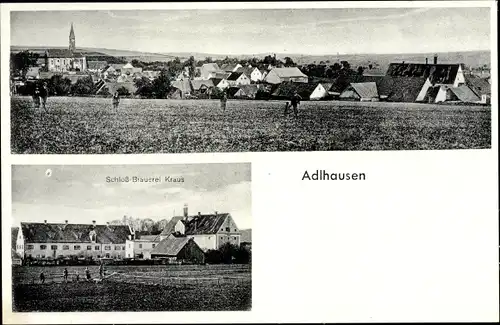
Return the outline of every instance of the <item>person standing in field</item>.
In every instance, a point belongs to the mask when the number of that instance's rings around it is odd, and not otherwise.
[[[228,98],[227,96],[227,92],[224,90],[221,97],[220,101],[221,103],[221,107],[224,112],[226,109],[227,102]]]
[[[68,272],[67,268],[65,268],[63,274],[64,279],[65,283],[67,283],[68,277]]]
[[[79,282],[79,274],[77,269],[75,273],[76,277],[76,282]]]
[[[99,273],[101,278],[102,278],[104,274],[104,269],[102,261],[99,268]]]
[[[40,106],[40,97],[41,93],[38,84],[37,86],[36,84],[33,92],[33,96],[34,108],[39,108]]]
[[[49,92],[47,82],[44,82],[40,90],[40,95],[42,102],[42,108],[45,109],[46,109],[46,104]]]
[[[120,101],[120,98],[118,92],[116,91],[113,96],[113,101],[112,99],[113,104],[113,108],[116,109],[117,109]]]
[[[86,277],[86,281],[90,281],[91,280],[91,276],[90,271],[87,266],[85,270]]]
[[[43,285],[45,281],[45,276],[43,272],[43,270],[40,274],[40,280]]]
[[[296,92],[298,91],[294,91],[294,92],[291,98],[291,105],[293,108],[295,118],[297,118],[298,114],[298,105],[300,104],[300,100],[303,98]]]

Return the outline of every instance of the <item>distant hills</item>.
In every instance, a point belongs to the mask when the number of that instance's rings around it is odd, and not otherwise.
[[[320,63],[322,61],[332,64],[339,61],[347,61],[353,66],[366,66],[371,63],[380,67],[380,69],[385,70],[391,62],[420,62],[425,63],[425,59],[428,58],[430,64],[433,60],[434,53],[438,55],[438,63],[462,63],[472,67],[480,67],[484,65],[490,67],[491,61],[491,55],[490,51],[465,51],[461,52],[422,53],[408,54],[345,54],[317,55],[276,53],[277,58],[282,60],[286,57],[289,57],[298,64]],[[174,52],[152,53],[128,50],[122,50],[99,48],[85,48],[77,48],[77,50],[83,52],[89,57],[96,56],[106,56],[121,57],[129,61],[135,59],[146,62],[159,61],[169,61],[177,57],[183,61],[192,56],[197,60],[202,60],[209,56],[214,60],[223,59],[227,56],[231,58],[247,59],[253,57],[262,58],[268,55],[274,55],[274,53],[264,53],[252,54],[230,55],[216,54],[197,52]],[[47,47],[15,46],[11,46],[11,52],[19,52],[27,49],[34,52],[43,53]],[[62,49],[67,47],[49,47]]]

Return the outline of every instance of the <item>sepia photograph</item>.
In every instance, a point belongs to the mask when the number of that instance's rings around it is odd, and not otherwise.
[[[12,154],[111,154],[379,150],[491,149],[491,7],[426,7],[369,8],[213,9],[10,11],[10,141]]]
[[[12,165],[12,312],[177,311],[251,311],[252,285],[251,267],[252,245],[251,176],[250,163],[222,164],[150,165]]]

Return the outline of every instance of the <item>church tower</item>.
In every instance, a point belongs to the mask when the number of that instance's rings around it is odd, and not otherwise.
[[[72,54],[76,51],[76,47],[75,36],[73,27],[73,23],[71,23],[71,27],[69,37],[69,50],[71,53]]]

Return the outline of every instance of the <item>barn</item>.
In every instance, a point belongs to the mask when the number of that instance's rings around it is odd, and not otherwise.
[[[348,100],[371,101],[378,101],[379,99],[378,93],[377,86],[375,82],[364,82],[362,83],[351,83],[340,95],[340,99]]]
[[[170,261],[185,262],[199,264],[203,264],[205,260],[205,256],[203,250],[195,243],[194,238],[190,238],[186,236],[170,234],[167,238],[163,239],[151,252],[151,258],[155,258],[166,259]]]
[[[275,68],[270,71],[264,79],[265,82],[272,84],[279,84],[283,82],[292,81],[290,82],[307,83],[308,81],[308,76],[306,75],[296,67],[288,67],[286,68]]]
[[[317,100],[325,98],[330,97],[329,89],[333,86],[333,83],[318,83],[316,87],[313,91],[309,98],[312,100]]]
[[[249,85],[251,82],[250,78],[245,75],[245,73],[241,72],[234,72],[227,78],[227,82],[232,86],[247,85]]]

